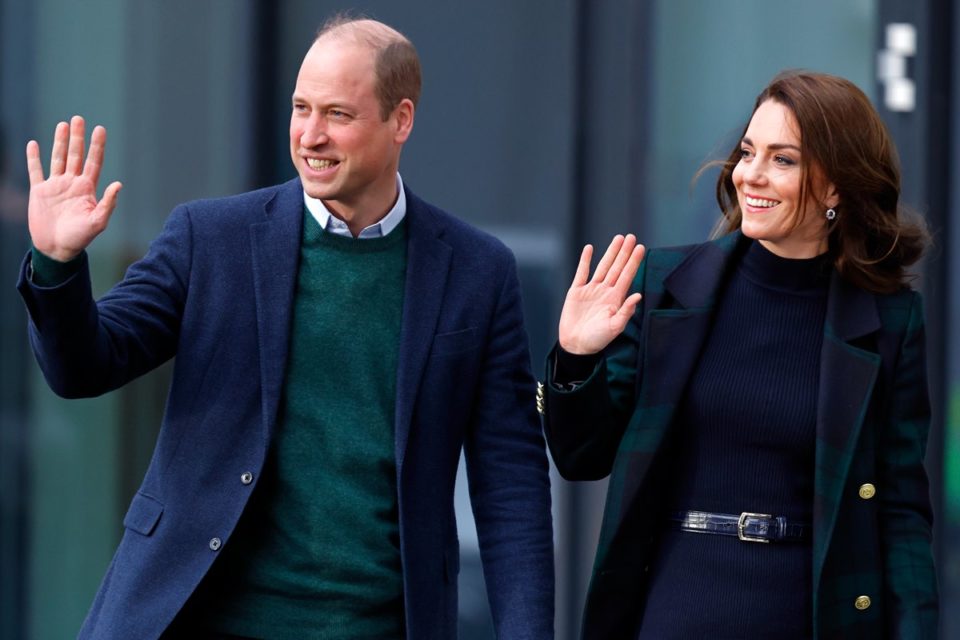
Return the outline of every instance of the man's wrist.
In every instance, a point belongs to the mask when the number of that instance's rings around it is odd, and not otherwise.
[[[68,261],[61,261],[47,255],[42,252],[34,246],[31,250],[31,282],[37,286],[48,287],[57,286],[67,281],[81,269],[83,256],[82,252]]]

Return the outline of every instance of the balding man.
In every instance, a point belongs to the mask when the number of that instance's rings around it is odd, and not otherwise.
[[[85,249],[106,226],[121,187],[115,181],[97,201],[96,186],[104,153],[105,130],[96,127],[84,162],[84,122],[78,116],[56,128],[49,178],[45,179],[36,142],[28,144],[32,251],[24,261],[18,285],[31,317],[31,342],[50,387],[64,397],[96,396],[111,390],[176,356],[167,408],[150,468],[124,519],[125,533],[79,636],[98,639],[213,638],[455,638],[459,551],[452,497],[460,452],[464,450],[493,620],[500,638],[552,638],[553,564],[548,467],[536,413],[515,261],[503,244],[416,197],[397,174],[401,148],[411,133],[420,86],[419,58],[410,42],[394,29],[376,21],[336,19],[324,26],[304,58],[292,98],[289,147],[299,178],[281,185],[228,198],[193,202],[177,207],[146,255],[103,298],[93,301]]]

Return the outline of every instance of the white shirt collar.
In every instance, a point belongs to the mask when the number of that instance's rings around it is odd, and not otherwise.
[[[406,200],[402,180],[398,172],[397,179],[398,198],[388,213],[377,222],[364,228],[356,238],[363,239],[386,236],[398,226],[405,216],[406,212]],[[325,231],[347,237],[353,237],[346,223],[333,215],[320,199],[313,198],[304,191],[304,201],[307,209]]]

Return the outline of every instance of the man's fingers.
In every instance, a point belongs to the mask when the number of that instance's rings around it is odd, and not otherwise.
[[[618,234],[614,237],[601,260],[597,266],[592,279],[593,282],[603,282],[607,273],[614,261],[624,240],[623,236]]]
[[[71,175],[76,175],[80,173],[83,161],[83,157],[85,142],[85,124],[83,118],[78,115],[74,115],[71,120],[69,127],[69,138],[65,172]]]
[[[92,180],[95,185],[98,182],[103,161],[106,138],[106,131],[104,127],[98,125],[94,129],[91,136],[90,146],[86,161],[84,165],[83,174]]]
[[[29,182],[31,187],[38,185],[44,181],[42,162],[40,156],[39,144],[34,140],[30,140],[26,147],[26,157]]]
[[[62,175],[65,169],[68,143],[69,129],[69,125],[65,122],[59,122],[55,130],[53,146],[51,152],[50,176]]]
[[[607,285],[612,286],[616,284],[621,273],[624,267],[627,263],[636,244],[636,237],[632,234],[628,234],[625,238],[619,250],[611,267],[606,275],[604,281]]]
[[[581,286],[586,284],[589,275],[590,263],[592,259],[593,247],[589,243],[583,247],[580,259],[573,281],[572,286]]]
[[[97,218],[103,218],[103,225],[105,227],[116,206],[119,192],[122,188],[122,184],[118,181],[110,184],[105,190],[103,196],[97,206],[96,211]]]

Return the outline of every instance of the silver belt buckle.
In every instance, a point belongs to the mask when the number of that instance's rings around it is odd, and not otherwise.
[[[755,519],[765,518],[769,520],[773,518],[770,514],[765,514],[746,512],[742,512],[739,517],[737,525],[737,534],[740,541],[756,542],[765,543],[769,543],[771,540],[759,537],[747,535],[745,532],[747,524],[746,523],[747,518],[757,518]]]

